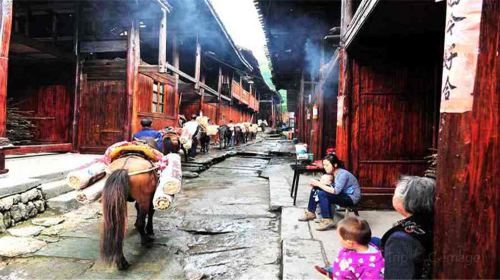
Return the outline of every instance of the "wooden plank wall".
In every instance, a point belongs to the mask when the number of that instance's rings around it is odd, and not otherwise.
[[[203,115],[208,117],[211,121],[215,123],[216,122],[217,114],[217,103],[203,103],[203,109],[202,107]]]
[[[350,51],[348,60],[344,50],[340,51],[339,107],[342,111],[338,116],[336,142],[336,154],[346,162],[347,166],[358,178],[365,194],[381,194],[369,201],[366,195],[362,202],[363,206],[372,207],[391,207],[391,197],[395,183],[401,175],[422,175],[428,166],[424,158],[432,153],[431,149],[436,147],[437,127],[440,90],[442,51],[443,39],[439,34],[431,34],[424,38],[409,38],[392,41],[369,41],[365,43],[366,48],[362,51],[356,50]],[[409,48],[419,49],[408,56],[405,50]]]
[[[19,105],[19,109],[33,112],[31,120],[35,126],[35,136],[33,140],[35,144],[44,144],[66,143],[70,142],[70,133],[72,117],[72,101],[70,88],[65,85],[52,85],[48,86],[42,86],[36,90],[29,90],[25,91]],[[11,91],[9,95],[13,95],[20,92]]]
[[[436,67],[441,66],[432,63],[425,65],[402,65],[398,63],[392,63],[391,59],[384,61],[378,61],[373,58],[354,59],[353,68],[353,116],[351,152],[352,158],[352,169],[359,177],[360,184],[365,188],[382,188],[393,187],[400,174],[422,175],[427,166],[424,157],[432,152],[428,149],[433,148],[434,123],[433,112],[437,110],[434,106],[434,100],[438,97],[434,87],[438,81],[434,75]]]
[[[175,92],[175,81],[166,77],[163,78],[159,77],[153,78],[147,75],[140,73],[137,78],[138,88],[134,96],[134,112],[137,112],[133,115],[132,128],[133,133],[141,130],[140,121],[143,118],[149,118],[153,120],[152,128],[159,130],[169,126],[177,126],[177,117],[179,109],[177,104],[178,100],[177,94]],[[152,104],[153,84],[155,81],[164,83],[165,87],[165,102],[164,113],[153,113],[151,108]]]
[[[200,107],[200,101],[193,101],[187,102],[181,102],[180,113],[183,114],[189,121],[191,117],[191,115],[196,114],[194,115],[199,115]]]
[[[83,152],[100,153],[104,152],[107,147],[117,142],[125,140],[127,137],[123,129],[126,122],[126,110],[127,106],[126,97],[126,84],[125,80],[88,80],[84,79],[82,86],[81,94],[79,128],[79,150]]]
[[[437,192],[435,212],[434,247],[435,251],[434,274],[435,278],[457,279],[471,278],[482,279],[500,279],[500,221],[500,114],[500,101],[498,76],[500,63],[498,53],[500,46],[500,2],[495,0],[483,0],[477,69],[473,94],[474,98],[472,111],[461,113],[442,113],[439,139]]]

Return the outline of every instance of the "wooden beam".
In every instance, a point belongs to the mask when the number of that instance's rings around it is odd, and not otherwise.
[[[12,22],[12,10],[13,0],[2,0],[0,6],[0,75],[0,137],[4,137],[6,134],[6,120],[7,98],[8,65],[9,50],[11,34]]]
[[[179,123],[179,113],[181,105],[182,99],[182,92],[179,92],[179,75],[178,73],[173,71],[173,75],[175,80],[174,91],[176,95],[176,100],[175,98],[176,106],[176,123]],[[173,60],[172,62],[173,64],[173,68],[178,70],[180,66],[180,58],[178,45],[177,40],[178,35],[176,33],[172,33]],[[168,68],[168,62],[167,64],[167,70]]]
[[[159,51],[158,58],[159,72],[161,73],[165,73],[167,69],[166,66],[167,60],[166,55],[167,57],[167,11],[164,9],[162,9],[162,13],[160,22],[159,33]]]
[[[126,115],[125,113],[126,119],[124,127],[124,138],[128,140],[131,138],[132,134],[131,128],[132,124],[132,119],[134,116],[134,108],[133,103],[134,93],[136,92],[137,84],[138,69],[140,61],[140,46],[139,29],[138,22],[132,18],[128,33],[127,65],[126,82],[127,106]]]
[[[37,153],[43,153],[66,152],[71,152],[73,149],[72,143],[62,143],[58,144],[35,145],[16,146],[16,149],[8,150],[4,153],[7,155],[17,155]]]
[[[195,56],[195,77],[196,83],[195,88],[197,89],[199,88],[199,84],[201,72],[201,46],[199,40],[199,36],[196,37]]]
[[[364,25],[380,0],[369,0],[365,1],[362,1],[356,12],[352,18],[352,20],[349,20],[349,26],[345,26],[343,31],[341,27],[341,34],[343,34],[341,37],[341,46],[348,48],[351,43]],[[345,8],[350,8],[347,4]],[[353,1],[351,0],[341,0],[344,1]],[[352,8],[350,9],[351,13],[352,13]],[[341,13],[344,12],[342,8]],[[345,11],[346,13],[350,11]],[[346,22],[348,18],[347,16]],[[341,22],[344,23],[344,21]]]
[[[60,50],[57,48],[46,43],[37,41],[37,40],[18,34],[13,34],[11,37],[12,43],[20,44],[22,45],[26,45],[30,47],[38,50],[42,53],[46,53],[59,58],[71,61],[75,60],[73,55]]]
[[[127,40],[110,40],[106,41],[87,41],[81,42],[80,52],[83,53],[95,53],[118,52],[123,52],[127,51]]]
[[[205,87],[203,86],[199,88],[201,97],[200,98],[200,115],[202,115],[203,109],[204,97]],[[205,76],[202,76],[201,81],[201,83],[199,84],[205,85]]]
[[[75,4],[74,34],[74,43],[73,48],[76,59],[75,64],[75,72],[73,93],[74,97],[73,108],[72,133],[72,146],[75,150],[78,150],[78,129],[79,131],[78,123],[80,112],[79,108],[80,104],[80,84],[81,78],[80,55],[80,43],[79,39],[80,35],[80,30],[81,8],[80,1],[76,1]]]

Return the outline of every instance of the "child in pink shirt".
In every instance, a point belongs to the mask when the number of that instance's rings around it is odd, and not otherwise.
[[[348,279],[384,279],[383,270],[384,272],[384,260],[381,252],[374,244],[370,243],[371,235],[371,230],[368,224],[365,220],[354,217],[349,217],[340,221],[337,226],[337,232],[343,248],[341,250],[331,266],[331,270],[318,267],[314,267],[323,274],[327,273],[333,280]]]

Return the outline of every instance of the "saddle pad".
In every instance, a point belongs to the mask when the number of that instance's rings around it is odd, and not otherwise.
[[[136,142],[121,142],[113,145],[106,151],[105,155],[110,162],[112,162],[119,157],[124,154],[129,153],[141,153],[145,155],[149,159],[154,162],[159,161],[163,155],[163,154],[147,145],[142,143]]]

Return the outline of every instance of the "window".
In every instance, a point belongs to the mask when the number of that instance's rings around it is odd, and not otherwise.
[[[165,88],[163,83],[155,82],[153,84],[152,106],[152,112],[155,113],[163,113],[164,111],[165,97]]]

